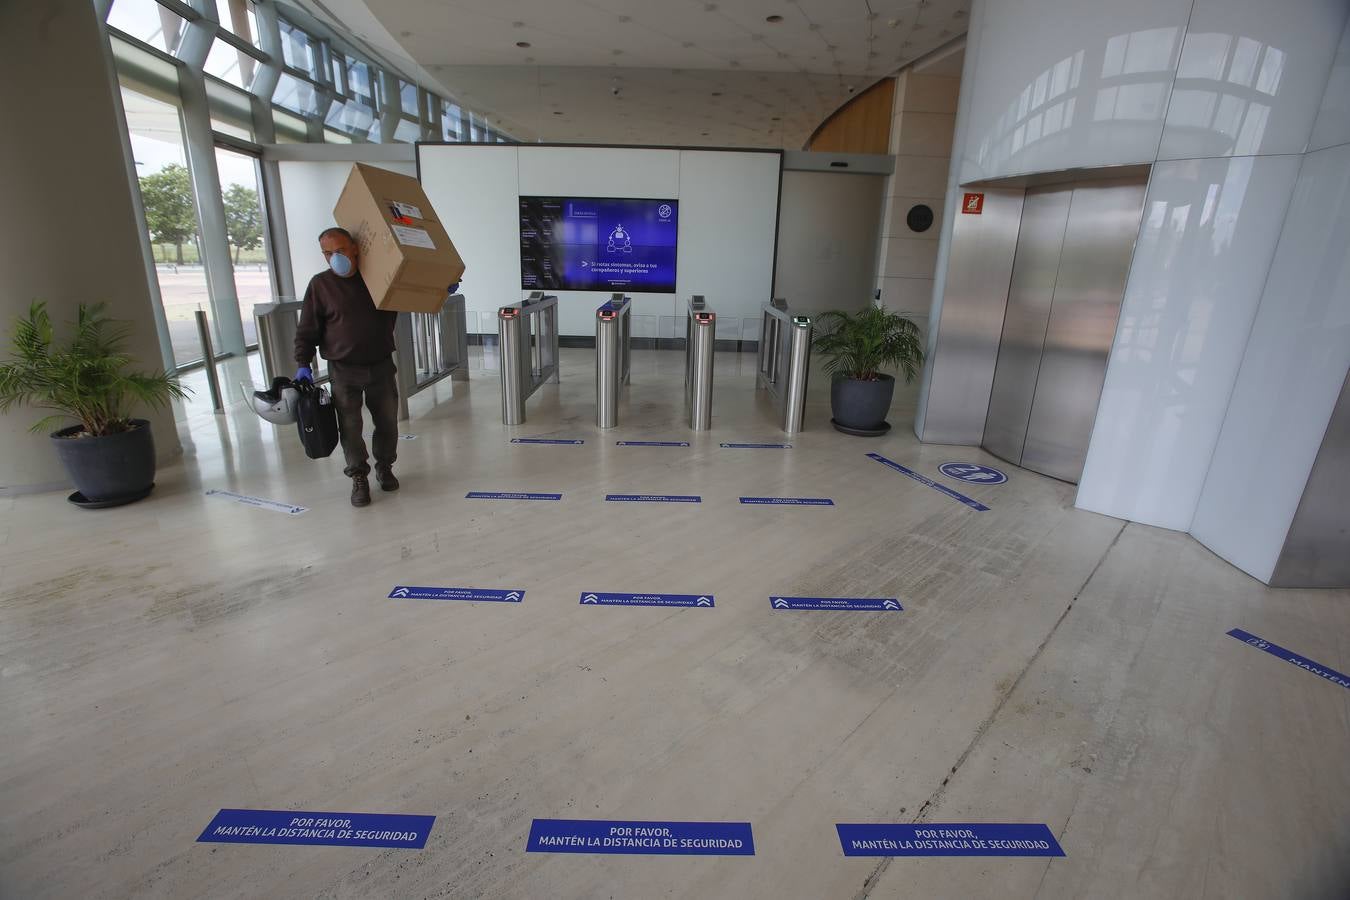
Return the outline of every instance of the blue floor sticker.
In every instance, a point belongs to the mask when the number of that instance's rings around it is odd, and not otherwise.
[[[932,480],[902,465],[876,453],[867,453],[868,457],[902,473],[919,482],[949,496],[958,501],[978,511],[989,511],[989,507]]]
[[[470,492],[466,495],[466,499],[520,500],[529,500],[556,501],[561,499],[562,493],[532,493],[510,492]]]
[[[238,809],[221,809],[198,838],[198,842],[376,847],[423,849],[435,821],[435,815],[415,815],[284,811]]]
[[[581,445],[585,443],[584,440],[574,439],[555,439],[533,438],[512,438],[510,443],[521,444],[569,445]]]
[[[607,494],[605,500],[612,502],[651,502],[674,503],[701,503],[701,497],[697,495],[666,495],[644,494]]]
[[[403,586],[399,584],[390,593],[387,598],[416,599],[442,601],[522,602],[525,594],[525,590],[512,590],[446,587]]]
[[[690,443],[686,441],[621,441],[616,441],[616,446],[662,447],[689,447]]]
[[[810,506],[834,506],[833,500],[826,498],[752,497],[739,497],[740,503],[750,505],[787,505]]]
[[[613,854],[753,856],[755,852],[751,824],[735,822],[669,822],[545,819],[533,819],[526,852]]]
[[[724,442],[720,444],[720,448],[741,449],[792,449],[793,445],[785,443],[748,443]]]
[[[979,857],[1002,856],[1061,857],[1066,855],[1048,827],[1043,824],[1014,824],[962,823],[958,824],[836,824],[844,856],[918,857],[925,856]]]
[[[956,462],[948,462],[939,466],[939,471],[945,476],[972,483],[988,484],[992,485],[1006,483],[1008,479],[1006,474],[995,468],[974,463]]]
[[[876,611],[904,611],[897,598],[821,598],[799,597],[770,597],[772,609],[793,610],[853,610]]]
[[[1350,677],[1326,666],[1318,664],[1307,658],[1272,643],[1268,642],[1240,629],[1232,629],[1227,634],[1322,678],[1345,688],[1350,688]]]
[[[699,607],[715,607],[714,595],[658,594],[646,594],[591,592],[582,592],[580,599],[580,605],[617,606]]]

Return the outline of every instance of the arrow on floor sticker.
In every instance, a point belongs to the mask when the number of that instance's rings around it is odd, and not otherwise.
[[[589,604],[594,604],[598,603],[599,597],[598,599],[597,594],[585,594],[581,602]]]

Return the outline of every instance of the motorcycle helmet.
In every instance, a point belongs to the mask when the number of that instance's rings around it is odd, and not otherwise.
[[[296,408],[300,398],[300,393],[291,379],[281,376],[273,379],[270,389],[263,391],[254,391],[252,400],[254,411],[264,419],[278,425],[295,423],[297,419]]]

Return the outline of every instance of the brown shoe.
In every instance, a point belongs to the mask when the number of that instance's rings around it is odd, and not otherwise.
[[[366,475],[353,475],[352,480],[351,505],[355,507],[363,507],[368,506],[371,502],[371,497],[369,483],[368,479]]]
[[[391,468],[387,468],[377,467],[375,471],[377,482],[382,490],[388,492],[397,491],[401,485],[398,480],[394,475]]]

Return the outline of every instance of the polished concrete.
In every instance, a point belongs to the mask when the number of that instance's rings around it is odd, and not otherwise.
[[[918,445],[910,431],[914,391],[901,390],[886,438],[854,439],[829,430],[825,379],[817,373],[803,432],[790,450],[721,450],[719,441],[784,441],[764,394],[753,391],[754,356],[718,353],[713,431],[692,435],[682,422],[682,353],[637,351],[616,430],[596,431],[591,354],[564,350],[562,382],[531,397],[525,426],[503,428],[497,379],[476,351],[474,378],[415,396],[398,467],[404,490],[354,511],[338,459],[307,461],[290,430],[276,431],[238,404],[240,370],[226,373],[233,406],[220,418],[199,400],[180,411],[185,458],[163,471],[151,500],[115,511],[84,512],[55,494],[0,498],[0,897],[91,897],[805,897],[1346,897],[1350,877],[1350,692],[1224,635],[1237,626],[1341,671],[1350,670],[1350,591],[1271,591],[1210,554],[1189,537],[1072,509],[1074,487],[1013,468],[1005,486],[949,485],[990,505],[979,513],[866,458],[874,450],[934,478],[942,461],[994,461],[976,448]],[[753,859],[525,854],[533,817],[752,821],[757,850]],[[221,807],[434,814],[437,822],[423,851],[194,843]],[[844,859],[835,822],[1046,822],[1064,845],[1065,859]],[[581,608],[582,590],[715,593],[716,609]],[[521,605],[386,600],[397,584],[526,588]],[[773,595],[900,597],[904,613],[772,612]],[[204,496],[213,487],[309,507],[296,517]],[[605,492],[702,494],[701,505],[606,504]],[[560,503],[469,501],[466,491],[561,491]],[[739,506],[740,495],[833,497],[827,508]],[[510,445],[512,435],[585,439],[583,446]],[[617,448],[618,440],[691,440],[691,448]]]

